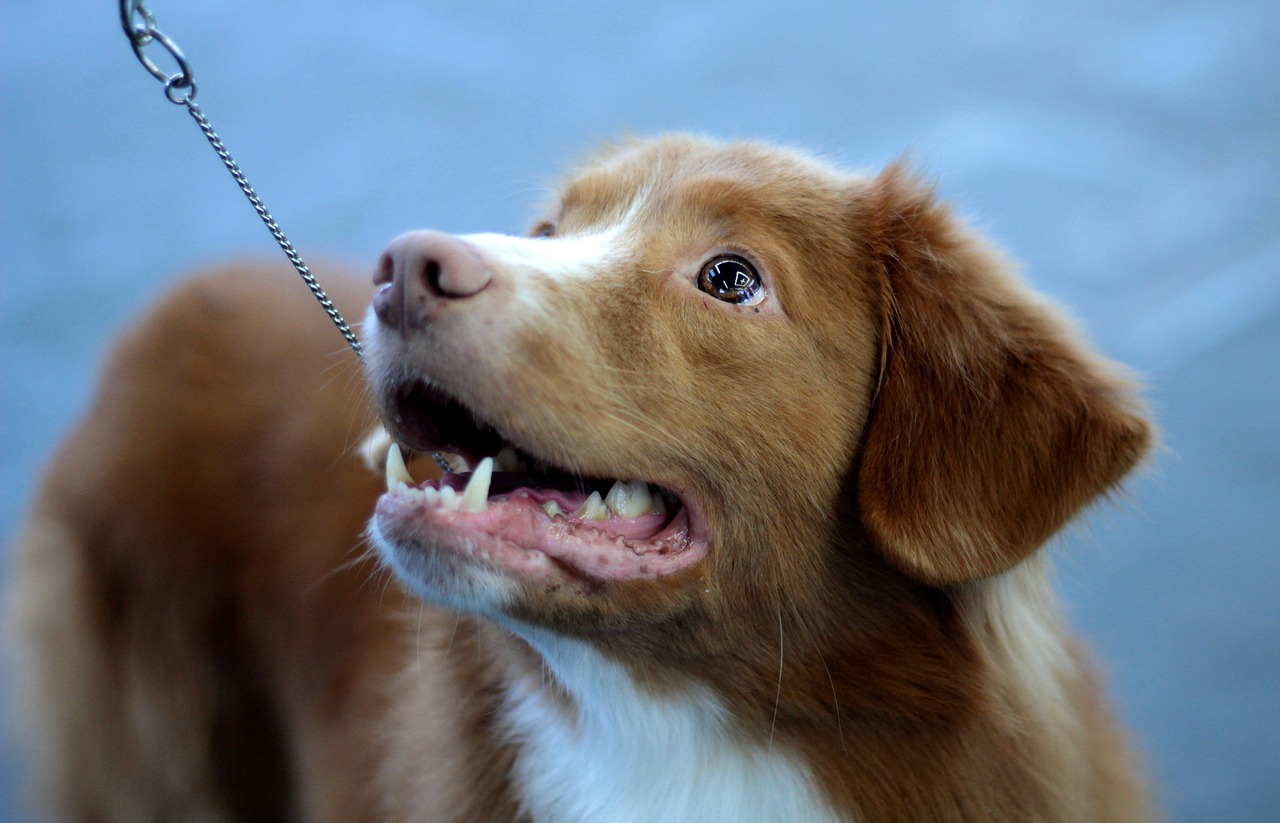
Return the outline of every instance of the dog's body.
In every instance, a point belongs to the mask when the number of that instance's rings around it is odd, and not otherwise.
[[[531,238],[406,234],[383,255],[369,324],[371,397],[396,442],[463,455],[473,470],[443,477],[421,458],[402,471],[392,448],[386,494],[352,447],[373,421],[329,330],[295,283],[247,268],[199,278],[169,298],[117,347],[95,406],[55,460],[21,540],[14,588],[45,787],[58,813],[67,820],[678,821],[1147,821],[1153,814],[1122,734],[1112,722],[1086,658],[1060,624],[1037,548],[1082,506],[1114,486],[1144,453],[1151,435],[1125,380],[1077,345],[1057,317],[1004,274],[1004,264],[899,170],[859,179],[777,149],[673,139],[608,150],[575,177]],[[382,560],[423,603],[357,562],[360,533],[377,504],[369,535]],[[371,290],[331,274],[326,282],[347,312],[368,303]],[[490,480],[483,456],[507,453]]]

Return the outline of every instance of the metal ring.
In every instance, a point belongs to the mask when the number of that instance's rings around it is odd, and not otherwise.
[[[180,75],[175,75],[165,81],[165,95],[170,102],[181,105],[189,104],[195,98],[197,89],[196,85]]]
[[[175,83],[181,87],[194,86],[193,78],[191,69],[179,47],[169,38],[158,30],[152,29],[148,32],[150,36],[147,41],[131,40],[134,52],[140,62],[153,77],[165,84]],[[177,62],[180,72],[171,76],[158,67],[146,54],[143,49],[148,44],[153,41],[160,44],[171,56]]]
[[[121,25],[132,43],[144,45],[151,41],[154,28],[154,17],[141,0],[120,0]],[[138,17],[142,18],[140,25],[135,21]]]

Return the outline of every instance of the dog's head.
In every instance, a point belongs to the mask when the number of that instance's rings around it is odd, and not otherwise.
[[[528,237],[412,233],[392,242],[374,278],[381,286],[367,323],[373,391],[392,437],[412,450],[459,454],[473,467],[502,452],[488,488],[466,494],[467,473],[416,489],[394,479],[373,520],[375,542],[403,580],[429,600],[653,654],[740,653],[723,645],[783,620],[782,610],[814,631],[885,586],[927,591],[1000,573],[1022,560],[1090,500],[1113,486],[1143,455],[1151,436],[1129,385],[1110,365],[1086,352],[1055,313],[1012,280],[1005,263],[899,167],[870,178],[843,174],[807,157],[769,147],[678,138],[628,144],[605,151],[574,175]]]

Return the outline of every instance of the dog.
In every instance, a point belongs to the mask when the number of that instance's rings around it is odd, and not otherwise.
[[[321,268],[339,307],[367,311],[365,382],[301,289],[257,263],[197,275],[163,300],[114,347],[92,406],[53,460],[18,542],[11,594],[39,787],[54,816],[64,820],[575,821],[1146,821],[1157,815],[1131,744],[1112,717],[1087,654],[1063,625],[1047,580],[1043,544],[1088,504],[1112,492],[1150,449],[1154,435],[1130,378],[1099,356],[905,165],[854,175],[801,153],[760,144],[671,137],[608,146],[575,171],[526,237],[411,232],[391,242],[369,280]]]

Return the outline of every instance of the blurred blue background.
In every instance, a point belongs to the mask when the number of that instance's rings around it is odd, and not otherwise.
[[[878,167],[907,150],[939,181],[941,191],[1021,260],[1035,286],[1070,306],[1099,348],[1142,372],[1168,447],[1119,504],[1104,507],[1057,542],[1060,585],[1072,621],[1094,645],[1175,821],[1275,821],[1280,807],[1280,425],[1280,5],[1270,0],[829,3],[651,1],[647,3],[390,2],[150,0],[158,23],[191,57],[204,109],[304,255],[336,254],[368,266],[389,237],[409,228],[520,231],[562,165],[609,136],[679,130],[770,139],[813,149],[854,167]],[[0,309],[0,535],[12,535],[49,449],[85,406],[105,344],[182,271],[235,253],[279,253],[190,120],[137,64],[120,30],[115,2],[11,2],[2,9]],[[20,759],[5,733],[0,815],[19,820]]]

